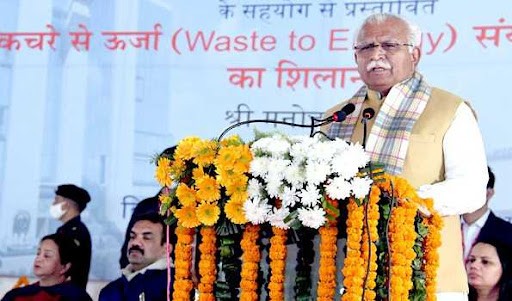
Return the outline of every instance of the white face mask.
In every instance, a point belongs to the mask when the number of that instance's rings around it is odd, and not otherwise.
[[[54,204],[50,206],[49,212],[52,217],[58,220],[59,219],[65,214],[67,210],[63,210],[62,206],[63,204],[63,202],[55,204]]]

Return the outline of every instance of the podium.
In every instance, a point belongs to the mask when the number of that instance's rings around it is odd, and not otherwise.
[[[174,153],[160,156],[155,177],[164,188],[160,197],[162,214],[166,216],[166,223],[177,223],[175,254],[175,274],[173,282],[173,300],[188,300],[196,289],[199,300],[259,300],[263,296],[268,296],[270,300],[334,300],[336,294],[342,294],[341,300],[435,300],[436,277],[442,220],[434,210],[431,199],[422,199],[405,179],[385,173],[382,165],[371,162],[362,147],[339,139],[331,140],[320,137],[288,136],[281,134],[267,134],[245,144],[238,136],[230,136],[222,140],[204,140],[198,137],[188,137],[179,142]],[[336,267],[339,237],[346,237],[346,251],[341,272],[342,280]],[[290,245],[296,246],[297,256],[293,274],[285,272],[291,263],[285,259]],[[293,295],[285,296],[285,282],[294,284]],[[316,254],[318,270],[311,271]],[[313,281],[312,274],[319,276]]]

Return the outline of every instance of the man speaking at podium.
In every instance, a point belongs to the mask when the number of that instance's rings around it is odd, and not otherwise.
[[[388,14],[374,14],[367,18],[355,35],[354,54],[360,76],[365,84],[351,99],[328,110],[326,115],[330,116],[348,102],[355,104],[355,110],[344,122],[331,124],[327,130],[328,137],[339,137],[352,142],[366,141],[366,149],[373,161],[384,163],[388,173],[404,177],[417,189],[420,196],[424,198],[430,197],[434,199],[434,207],[443,217],[442,244],[439,250],[440,262],[437,274],[437,300],[467,300],[468,286],[462,256],[462,244],[459,215],[479,209],[485,203],[487,176],[487,166],[483,142],[475,116],[463,99],[446,91],[430,86],[416,69],[421,57],[421,32],[419,28],[399,16]],[[377,113],[367,121],[368,136],[363,140],[363,111],[370,107]]]

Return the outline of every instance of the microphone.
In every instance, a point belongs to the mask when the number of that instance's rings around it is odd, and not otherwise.
[[[314,127],[319,127],[335,122],[341,122],[345,120],[349,114],[351,114],[355,109],[355,105],[351,103],[347,103],[341,110],[335,112],[330,116],[324,119],[319,119],[312,117],[311,116],[312,122],[312,123],[317,122],[317,124],[316,124],[310,128],[310,137],[312,137],[316,134],[321,134],[331,140],[333,140],[333,139],[329,137],[324,133],[322,131],[318,131],[314,132]]]
[[[363,135],[362,146],[364,150],[366,146],[367,130],[367,122],[374,117],[375,113],[375,110],[369,107],[365,109],[364,109],[362,113],[362,118],[361,123],[363,123]]]
[[[375,110],[369,107],[365,109],[364,109],[362,114],[363,120],[362,118],[362,122],[371,120],[375,115]]]
[[[333,122],[341,122],[345,120],[348,115],[352,113],[355,109],[355,105],[351,103],[349,103],[343,107],[340,111],[336,111],[331,117]]]

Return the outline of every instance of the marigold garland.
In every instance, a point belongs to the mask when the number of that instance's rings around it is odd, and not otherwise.
[[[173,289],[173,300],[178,301],[189,301],[193,285],[191,278],[192,252],[192,243],[195,231],[195,229],[187,228],[179,224],[176,230],[177,241],[175,248],[175,275]]]
[[[348,217],[346,222],[347,226],[347,253],[344,261],[344,265],[342,271],[344,278],[343,282],[345,291],[342,297],[342,301],[361,301],[362,289],[365,271],[364,260],[361,256],[361,242],[363,231],[363,221],[364,217],[363,206],[359,206],[356,202],[354,198],[350,198],[347,205],[348,209]]]
[[[198,286],[199,296],[199,301],[211,301],[215,300],[214,289],[214,283],[216,279],[216,233],[214,228],[210,226],[201,227],[200,234],[201,232],[201,242],[199,246],[200,256],[199,268],[200,282]]]
[[[427,301],[436,301],[436,287],[437,269],[439,265],[439,255],[437,250],[441,245],[441,230],[443,226],[443,220],[439,215],[435,214],[428,219],[424,219],[423,223],[427,225],[431,229],[429,234],[424,241],[424,257],[425,263],[423,269],[425,273],[426,283]],[[433,199],[426,199],[426,208],[431,212],[433,212]]]
[[[397,200],[396,207],[391,208],[389,226],[390,254],[391,268],[389,272],[390,282],[390,299],[395,300],[409,300],[411,291],[413,287],[412,276],[413,272],[412,262],[417,256],[413,248],[417,235],[415,227],[415,219],[418,213],[418,206],[423,206],[431,212],[431,217],[424,217],[422,222],[428,227],[429,231],[423,244],[423,269],[425,273],[427,300],[435,300],[436,285],[435,281],[439,260],[437,249],[440,245],[440,231],[442,227],[442,219],[433,209],[432,200],[420,198],[413,187],[404,179],[396,176],[384,175],[384,180],[375,182],[368,199],[368,222],[371,239],[370,250],[368,246],[368,238],[366,230],[363,224],[364,206],[360,206],[351,198],[348,203],[347,236],[347,253],[343,269],[345,292],[341,300],[361,300],[369,251],[371,255],[370,267],[365,288],[365,300],[374,300],[376,296],[376,289],[377,263],[378,257],[376,243],[379,239],[378,232],[378,225],[380,217],[379,208],[379,202],[381,198],[381,192],[385,191]]]
[[[243,252],[242,257],[242,264],[240,288],[240,300],[249,301],[255,301],[259,299],[257,292],[258,288],[257,278],[258,279],[259,264],[261,257],[258,243],[260,226],[258,225],[249,224],[245,227],[241,243],[241,247]]]
[[[374,185],[371,189],[368,201],[368,214],[367,216],[370,235],[370,246],[371,250],[368,249],[368,230],[364,225],[363,229],[363,233],[361,249],[361,255],[364,261],[364,268],[368,269],[368,276],[365,271],[366,280],[365,287],[365,300],[375,300],[376,296],[375,290],[378,264],[377,266],[377,248],[376,243],[379,239],[378,228],[378,224],[380,216],[378,203],[380,199],[380,189]],[[368,258],[370,258],[370,263],[368,263]],[[371,253],[369,257],[369,252]]]
[[[326,225],[319,228],[320,240],[320,244],[319,249],[320,253],[319,270],[319,275],[317,291],[317,300],[326,301],[334,299],[336,284],[336,265],[337,239],[338,229],[336,225],[336,219],[329,221]],[[338,202],[327,197],[326,201],[334,208],[338,208]]]
[[[415,241],[416,235],[414,222],[417,210],[416,204],[405,200],[399,200],[401,206],[395,207],[392,211],[389,227],[390,237],[391,268],[390,273],[390,292],[391,300],[409,300],[409,291],[414,286],[411,279],[412,273],[412,262],[416,255],[413,249]],[[397,181],[396,185],[401,185]]]
[[[269,285],[269,294],[270,300],[276,300],[280,301],[284,300],[284,284],[285,276],[286,258],[287,250],[286,246],[287,234],[287,230],[277,227],[273,226],[272,229],[273,235],[270,239],[270,248],[269,252],[270,264],[269,263],[271,273]]]

